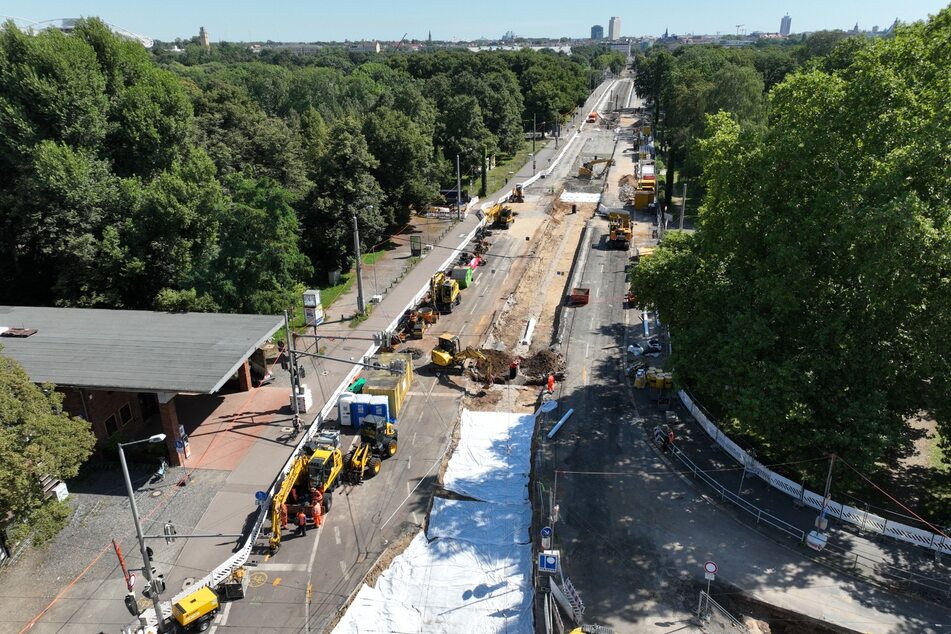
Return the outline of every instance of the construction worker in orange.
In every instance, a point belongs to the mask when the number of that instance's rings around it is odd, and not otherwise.
[[[312,514],[315,527],[318,527],[322,525],[322,510],[323,494],[320,489],[315,488],[311,490],[312,508]]]
[[[302,509],[298,511],[296,518],[297,522],[297,526],[296,535],[306,536],[306,531],[307,519],[306,515]]]
[[[549,374],[547,380],[547,390],[549,394],[553,393],[555,382],[555,380],[553,374]]]
[[[280,519],[281,523],[281,527],[285,529],[287,528],[288,520],[288,507],[286,503],[281,506]]]

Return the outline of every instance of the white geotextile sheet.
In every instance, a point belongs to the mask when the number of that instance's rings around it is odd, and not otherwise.
[[[533,634],[532,549],[529,538],[531,510],[526,494],[533,419],[531,415],[464,411],[459,444],[449,462],[444,487],[463,494],[448,481],[450,471],[466,491],[478,490],[489,493],[494,502],[451,500],[435,497],[427,535],[417,534],[406,550],[396,558],[377,580],[376,588],[364,585],[334,630],[334,634],[362,634],[368,632],[412,632],[450,634]],[[472,485],[478,478],[488,478],[485,488]]]
[[[440,538],[431,542],[420,532],[404,552],[379,577],[375,589],[364,584],[333,634],[364,634],[368,632],[410,632],[452,634],[533,634],[531,565],[532,553],[530,545],[506,545],[476,544],[463,540]]]
[[[444,477],[444,487],[463,495],[487,502],[506,504],[524,504],[527,500],[530,469],[531,438],[533,427],[533,415],[498,412],[476,412],[464,410],[462,415],[460,439],[448,465]]]
[[[531,508],[527,503],[522,505],[503,505],[481,502],[450,500],[443,498],[435,498],[429,520],[428,537],[432,539],[443,537],[467,541],[477,545],[484,544],[503,546],[529,544],[529,529],[531,521]]]
[[[595,203],[599,202],[601,198],[601,194],[599,193],[575,192],[563,191],[560,197],[560,201],[574,203]]]

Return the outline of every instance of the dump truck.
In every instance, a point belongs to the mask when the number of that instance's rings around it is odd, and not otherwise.
[[[568,296],[568,305],[573,306],[580,306],[588,304],[590,293],[590,289],[586,288],[572,288]]]
[[[461,298],[460,287],[458,281],[449,276],[444,272],[440,271],[431,279],[431,292],[434,308],[441,313],[451,313],[454,306],[459,305]]]
[[[609,243],[616,248],[620,248],[626,251],[630,246],[633,233],[632,232],[629,215],[625,213],[611,212],[609,215]]]
[[[458,336],[447,333],[440,336],[437,343],[437,347],[432,350],[431,357],[432,363],[440,367],[461,366],[468,359],[486,360],[485,355],[477,349],[470,347],[462,349],[460,341]]]
[[[187,632],[202,632],[207,630],[220,609],[220,604],[218,596],[212,589],[202,586],[172,605],[172,616],[180,630]]]

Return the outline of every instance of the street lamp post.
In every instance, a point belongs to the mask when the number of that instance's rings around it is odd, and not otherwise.
[[[147,442],[153,444],[164,442],[166,435],[163,433],[153,435],[148,438],[126,443],[118,443],[118,453],[133,517],[137,537],[144,565],[143,571],[151,589],[151,596],[157,619],[157,629],[160,634],[164,632],[164,618],[162,613],[158,589],[153,579],[151,563],[149,559],[144,537],[141,527],[133,489],[124,453],[123,447]]]

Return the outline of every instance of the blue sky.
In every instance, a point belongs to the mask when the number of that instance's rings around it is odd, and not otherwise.
[[[431,29],[434,39],[472,39],[482,36],[496,38],[509,30],[523,36],[586,37],[592,24],[607,26],[611,15],[621,16],[622,35],[662,34],[666,27],[673,33],[735,33],[739,23],[747,31],[778,31],[780,19],[787,12],[792,18],[792,32],[839,28],[850,29],[857,22],[861,28],[888,27],[896,17],[903,21],[918,21],[948,5],[944,0],[783,0],[670,0],[649,5],[639,2],[559,0],[450,2],[443,0],[359,0],[353,1],[223,0],[0,0],[0,15],[36,20],[96,15],[117,26],[160,40],[190,37],[204,24],[213,40],[247,41],[256,40],[300,41],[377,39],[398,40],[408,31],[408,38],[425,39]]]

